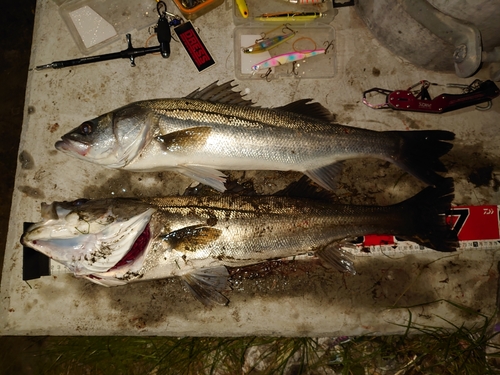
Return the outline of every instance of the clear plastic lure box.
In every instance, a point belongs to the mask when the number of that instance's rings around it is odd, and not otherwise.
[[[291,3],[283,0],[246,0],[249,15],[245,19],[239,10],[236,0],[233,1],[233,18],[236,26],[233,33],[235,66],[235,75],[237,79],[246,80],[270,80],[278,78],[292,79],[323,78],[333,78],[336,73],[335,29],[328,24],[333,20],[337,10],[333,8],[332,2],[304,5]],[[321,51],[328,47],[327,52],[268,68],[262,68],[255,70],[256,65],[270,58],[295,52]],[[267,51],[258,53],[244,53],[244,49],[256,43],[265,34],[264,38],[271,38],[278,35],[290,34],[293,30],[295,35],[286,41]],[[301,15],[301,20],[296,19],[295,15]]]
[[[296,32],[294,37],[269,51],[253,54],[244,53],[243,49],[255,43],[256,39],[260,39],[260,33],[266,30],[263,25],[242,26],[236,27],[234,32],[235,76],[239,79],[261,79],[270,80],[276,78],[334,78],[336,65],[335,52],[335,30],[330,25],[316,25],[303,26],[293,25],[289,27]],[[267,59],[292,52],[299,51],[321,50],[328,47],[327,52],[270,68],[265,68],[254,71],[252,67]]]

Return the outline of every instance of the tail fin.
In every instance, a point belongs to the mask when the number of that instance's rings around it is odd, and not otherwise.
[[[450,211],[452,201],[454,197],[454,186],[452,178],[442,178],[442,181],[434,187],[428,187],[413,197],[399,204],[398,205],[405,216],[405,221],[410,221],[412,225],[408,225],[409,234],[398,234],[397,236],[417,243],[426,247],[440,251],[447,252],[455,251],[459,244],[457,234],[446,222],[446,213]]]
[[[399,151],[393,158],[393,162],[401,168],[426,183],[434,186],[442,182],[443,178],[437,172],[447,172],[446,168],[439,158],[449,152],[453,146],[450,142],[444,142],[454,140],[455,135],[453,132],[438,130],[428,130],[426,131],[390,131],[385,133],[391,133],[399,137],[401,141]]]

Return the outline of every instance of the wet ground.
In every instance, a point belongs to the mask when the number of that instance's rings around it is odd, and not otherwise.
[[[3,270],[3,263],[5,247],[11,204],[11,199],[15,178],[17,159],[17,154],[23,118],[25,92],[29,63],[36,0],[18,0],[2,6],[3,10],[0,14],[0,55],[0,96],[0,148],[1,152],[0,165],[0,193],[1,197],[0,202],[0,260]],[[5,374],[31,374],[30,365],[24,355],[25,350],[37,346],[42,338],[6,337],[1,337],[0,352],[0,373]]]

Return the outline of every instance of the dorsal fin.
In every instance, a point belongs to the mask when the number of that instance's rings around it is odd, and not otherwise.
[[[240,105],[245,106],[253,106],[254,103],[250,100],[244,98],[240,91],[233,91],[233,88],[238,85],[232,85],[233,81],[229,81],[219,85],[217,81],[202,89],[198,88],[186,96],[186,98],[191,99],[195,99],[217,103],[232,104]]]
[[[335,122],[335,116],[326,108],[316,101],[311,103],[312,99],[301,99],[280,107],[277,107],[276,110],[286,111],[318,119],[319,120],[330,122]]]

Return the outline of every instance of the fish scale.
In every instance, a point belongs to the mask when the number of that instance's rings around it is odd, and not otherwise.
[[[157,103],[144,102],[143,106],[162,109],[157,111],[161,116],[158,123],[162,134],[200,126],[208,126],[214,130],[213,140],[207,140],[213,148],[206,145],[200,145],[200,151],[203,155],[222,154],[228,157],[259,159],[286,165],[282,168],[290,169],[291,164],[299,165],[324,156],[332,161],[331,154],[342,155],[336,157],[351,158],[368,149],[370,154],[382,154],[387,151],[389,142],[381,142],[379,134],[368,130],[352,128],[315,120],[302,115],[270,109],[256,109],[234,105],[195,101],[183,106],[184,100],[161,100]],[[222,169],[231,169],[229,165],[225,165]],[[226,141],[218,140],[225,135]],[[275,141],[279,135],[279,144]],[[363,138],[363,145],[358,141]]]

